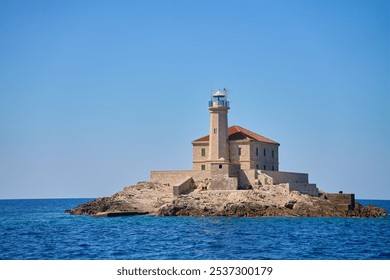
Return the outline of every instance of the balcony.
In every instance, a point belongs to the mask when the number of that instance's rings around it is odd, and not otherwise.
[[[220,99],[218,100],[213,100],[209,101],[209,107],[224,107],[229,108],[229,101]]]

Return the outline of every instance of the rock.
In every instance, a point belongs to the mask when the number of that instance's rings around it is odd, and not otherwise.
[[[151,214],[165,216],[228,216],[245,217],[268,216],[340,217],[379,217],[387,214],[386,210],[373,206],[363,206],[357,203],[354,210],[347,210],[332,202],[324,197],[313,197],[295,192],[289,192],[282,186],[264,186],[258,189],[233,191],[213,190],[205,191],[205,184],[191,193],[185,195],[173,196],[172,187],[152,182],[140,182],[135,185],[127,187],[111,196],[96,199],[78,206],[65,212],[75,215],[89,215],[101,217],[107,217]]]
[[[112,213],[108,216],[120,215],[124,215],[124,213],[145,214],[145,213],[156,214],[157,210],[164,204],[172,201],[173,196],[171,188],[165,185],[155,184],[148,182],[140,182],[135,185],[126,187],[121,191],[116,193],[110,197],[98,198],[92,201],[85,203],[74,208],[73,209],[65,210],[65,212],[75,215],[80,215],[103,216],[103,213]]]
[[[126,216],[143,215],[150,214],[147,212],[135,212],[124,211],[120,212],[99,212],[93,215],[96,217],[113,217]]]
[[[347,217],[353,217],[366,218],[386,216],[387,215],[387,211],[386,210],[373,205],[363,206],[359,203],[355,203],[355,209],[353,210],[348,210],[346,214]]]
[[[294,206],[297,201],[295,200],[291,200],[287,202],[284,206],[289,209],[293,209]]]

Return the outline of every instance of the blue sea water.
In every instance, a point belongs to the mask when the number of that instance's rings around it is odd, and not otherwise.
[[[390,216],[373,219],[343,218],[297,218],[275,217],[243,218],[213,217],[169,217],[143,216],[104,218],[84,216],[74,216],[64,213],[64,211],[92,199],[33,199],[31,200],[0,200],[0,259],[15,259],[19,260],[32,259],[168,259],[274,259],[278,260],[309,259],[366,259],[390,259]],[[372,204],[385,208],[390,212],[390,200],[359,200],[363,205]]]

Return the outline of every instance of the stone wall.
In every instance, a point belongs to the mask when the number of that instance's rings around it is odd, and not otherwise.
[[[213,176],[210,186],[210,190],[237,190],[238,188],[238,179],[235,177],[222,177],[215,176],[214,178]]]
[[[245,189],[249,187],[250,186],[254,187],[253,186],[257,185],[257,170],[253,169],[250,169],[246,170],[240,170],[239,175],[239,187],[243,189]]]
[[[262,173],[258,173],[258,179],[261,185],[273,185],[273,178],[266,174]],[[258,170],[257,172],[259,172]]]
[[[176,196],[183,194],[187,194],[194,190],[196,187],[195,183],[192,177],[188,177],[183,181],[173,186],[173,194]]]
[[[325,196],[327,199],[336,204],[337,204],[347,210],[347,209],[352,210],[355,208],[355,195],[353,194],[346,194],[326,193]]]
[[[306,173],[301,173],[285,172],[275,171],[261,170],[261,173],[264,173],[269,176],[273,178],[273,183],[275,184],[288,183],[294,183],[307,184],[309,183],[308,174]]]
[[[289,191],[297,191],[303,194],[306,194],[312,196],[318,197],[319,195],[319,191],[315,184],[311,184],[293,183],[287,183],[287,187]]]
[[[210,185],[210,189],[213,190],[237,190],[238,188],[238,178],[236,177],[230,177],[230,169],[235,167],[228,163],[211,163],[211,178],[212,180]]]
[[[229,176],[232,177],[239,177],[240,167],[240,165],[238,164],[234,164],[230,163],[229,166]]]
[[[315,184],[308,184],[308,174],[304,173],[298,173],[271,171],[259,171],[255,169],[249,169],[245,170],[239,169],[239,165],[226,163],[211,163],[211,170],[194,170],[160,171],[151,171],[150,181],[175,186],[180,185],[191,177],[194,182],[200,182],[206,179],[212,179],[210,189],[215,190],[230,190],[245,189],[251,186],[254,187],[258,185],[259,178],[262,179],[262,175],[270,176],[273,180],[265,180],[262,184],[268,185],[269,183],[277,185],[279,184],[288,183],[288,187],[289,191],[296,191],[313,196],[318,196],[319,192]],[[342,194],[337,194],[341,197],[335,196],[330,199],[338,200],[337,204],[352,205],[350,198],[348,202]]]
[[[164,184],[168,184],[171,186],[173,186],[180,183],[186,179],[188,177],[192,177],[195,182],[204,180],[207,178],[211,178],[211,172],[210,170],[206,171],[198,170],[182,170],[178,171],[151,171],[150,180],[150,181]]]

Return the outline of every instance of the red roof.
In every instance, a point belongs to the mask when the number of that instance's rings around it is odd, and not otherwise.
[[[228,128],[228,139],[231,140],[244,140],[246,139],[250,141],[258,141],[262,142],[275,144],[279,145],[280,144],[270,139],[255,133],[239,126],[232,126]],[[192,142],[209,141],[209,135],[208,135],[201,138],[195,140]]]

